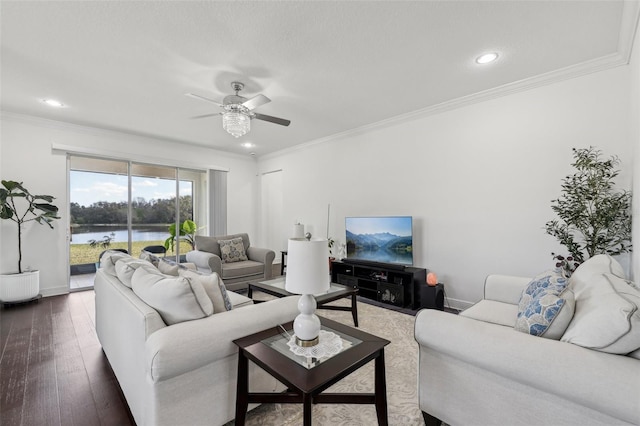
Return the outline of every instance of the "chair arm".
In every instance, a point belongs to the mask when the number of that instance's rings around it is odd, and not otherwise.
[[[215,272],[222,276],[222,263],[220,257],[214,254],[207,252],[198,250],[194,250],[186,253],[186,257],[187,261],[195,264],[198,270],[210,270],[211,273]]]
[[[415,320],[415,338],[420,346],[420,352],[426,351],[437,353],[439,357],[450,357],[524,385],[569,400],[634,424],[640,419],[640,405],[637,400],[640,393],[640,361],[627,356],[610,354],[588,349],[564,342],[533,336],[516,331],[512,328],[488,323],[435,310],[421,310]],[[419,381],[428,381],[429,372],[419,371]]]
[[[238,349],[233,340],[291,321],[299,314],[297,305],[299,296],[291,296],[284,298],[272,300],[264,303],[254,304],[220,313],[198,320],[183,322],[166,327],[154,333],[147,339],[145,352],[147,373],[153,382],[159,382],[197,369],[237,353]]]
[[[485,279],[484,290],[484,299],[518,305],[522,292],[531,280],[532,278],[494,274],[489,276]]]
[[[254,261],[262,263],[265,265],[264,274],[265,279],[272,279],[272,266],[275,256],[275,252],[272,250],[264,248],[259,248],[250,246],[247,250],[247,255],[248,259]]]

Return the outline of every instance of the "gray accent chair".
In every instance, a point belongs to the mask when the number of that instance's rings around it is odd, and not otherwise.
[[[223,280],[227,289],[234,291],[242,290],[248,287],[247,283],[251,281],[260,281],[272,279],[272,266],[275,256],[275,252],[269,249],[250,246],[249,234],[243,233],[229,235],[212,237],[206,236],[195,236],[195,243],[196,249],[186,253],[186,261],[194,263],[199,271],[205,273],[217,272]],[[238,237],[242,238],[248,261],[228,263],[222,263],[219,241],[232,239]]]

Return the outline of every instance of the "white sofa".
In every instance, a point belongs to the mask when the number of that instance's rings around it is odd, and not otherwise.
[[[640,292],[618,279],[618,292],[597,295],[595,289],[605,289],[622,269],[610,256],[597,256],[582,264],[571,278],[568,287],[575,295],[575,312],[560,340],[535,336],[514,330],[520,297],[531,278],[491,275],[486,279],[484,299],[459,315],[433,310],[420,310],[415,321],[415,338],[419,345],[418,385],[419,403],[427,425],[436,425],[443,421],[451,425],[640,425],[640,355],[638,299]],[[623,309],[610,308],[611,301],[624,303]],[[619,333],[607,338],[607,333]],[[602,310],[597,316],[593,310]],[[604,351],[629,353],[617,354]]]
[[[119,272],[106,267],[104,257],[102,267],[97,271],[95,281],[96,331],[104,352],[116,376],[137,425],[221,425],[235,418],[236,375],[237,371],[237,348],[232,340],[293,320],[297,314],[297,297],[289,297],[258,304],[243,296],[229,291],[227,295],[235,308],[198,319],[167,325],[158,311],[147,304],[127,285],[119,278]],[[268,374],[251,363],[249,384],[253,391],[283,390],[284,386]]]

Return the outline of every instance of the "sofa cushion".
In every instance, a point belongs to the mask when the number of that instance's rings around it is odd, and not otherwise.
[[[226,293],[234,309],[254,304],[254,301],[252,299],[240,294],[227,290]]]
[[[223,263],[233,263],[248,260],[245,250],[242,238],[239,237],[228,240],[219,240],[221,259]]]
[[[627,354],[640,348],[640,292],[629,284],[625,279],[611,273],[602,273],[598,275],[591,275],[588,280],[574,280],[572,284],[576,292],[576,314],[560,340],[603,352],[618,354]]]
[[[167,325],[175,324],[180,322],[198,319],[212,315],[214,311],[211,300],[200,282],[180,277],[168,277],[164,275],[151,273],[144,268],[138,268],[132,275],[132,288],[135,294],[147,304],[157,310]]]
[[[213,309],[214,313],[224,312],[233,309],[233,305],[228,296],[226,289],[222,280],[216,272],[208,275],[191,270],[181,269],[178,271],[179,275],[191,281],[199,283],[204,289],[213,304]]]
[[[143,267],[150,273],[160,274],[160,271],[149,262],[145,260],[131,257],[129,258],[124,258],[116,260],[115,269],[117,278],[128,288],[132,288],[132,278],[133,274],[138,268]]]
[[[264,264],[259,262],[247,260],[247,261],[231,263],[225,264],[225,265],[222,271],[223,276],[222,279],[224,280],[228,279],[232,279],[251,276],[254,275],[260,275],[264,274],[265,266]]]
[[[102,255],[100,259],[100,267],[105,270],[105,272],[112,276],[116,276],[115,263],[120,259],[131,259],[132,257],[128,254],[119,251],[111,250],[106,250]]]
[[[518,312],[514,328],[518,331],[533,335],[557,340],[561,338],[572,318],[574,313],[575,303],[573,293],[568,287],[568,280],[556,272],[550,271],[536,276],[523,291],[518,307]]]
[[[484,299],[469,308],[462,311],[459,315],[477,320],[499,325],[510,327],[514,327],[518,311],[518,305],[491,300]]]

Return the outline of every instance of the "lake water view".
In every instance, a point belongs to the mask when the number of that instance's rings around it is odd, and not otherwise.
[[[72,227],[71,244],[88,244],[89,240],[101,240],[106,236],[111,236],[111,232],[115,234],[115,238],[111,242],[128,242],[128,232],[126,226],[97,226],[80,226]],[[170,236],[168,230],[168,225],[145,225],[136,227],[132,231],[132,241],[163,241]]]

